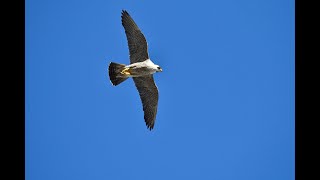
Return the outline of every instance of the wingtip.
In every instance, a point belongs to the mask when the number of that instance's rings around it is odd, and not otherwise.
[[[153,131],[154,125],[145,124],[147,125],[147,130],[148,128],[150,132],[152,129]]]
[[[121,14],[124,15],[124,14],[128,14],[128,12],[124,9],[123,8]]]

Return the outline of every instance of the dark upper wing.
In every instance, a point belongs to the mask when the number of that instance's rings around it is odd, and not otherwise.
[[[153,75],[149,75],[147,76],[137,77],[133,77],[134,82],[139,92],[142,103],[143,104],[144,118],[148,129],[153,129],[157,112],[158,100],[158,90],[155,84],[153,77]]]
[[[122,13],[122,23],[123,27],[124,27],[128,42],[130,57],[130,63],[133,64],[131,63],[141,62],[146,60],[149,59],[147,48],[147,44],[146,40],[144,36],[134,21],[128,13],[127,11],[123,10]]]

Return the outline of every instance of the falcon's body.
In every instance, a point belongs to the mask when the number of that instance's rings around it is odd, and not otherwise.
[[[122,24],[124,28],[127,37],[130,55],[130,64],[128,65],[120,64],[111,62],[109,66],[109,76],[112,84],[115,86],[121,83],[127,79],[127,78],[132,77],[137,88],[138,89],[143,106],[144,114],[144,118],[147,126],[150,130],[153,129],[157,112],[158,100],[158,90],[154,82],[153,74],[157,72],[162,72],[161,68],[150,60],[147,50],[147,44],[146,40],[144,36],[136,24],[127,12],[128,11],[122,11]]]
[[[148,59],[142,62],[135,63],[125,66],[125,68],[129,68],[128,70],[131,77],[138,77],[148,75],[150,75],[156,72],[161,71],[162,71],[160,67],[159,66],[154,64],[150,59]]]

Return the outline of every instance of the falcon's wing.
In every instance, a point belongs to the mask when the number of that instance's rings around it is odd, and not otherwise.
[[[123,10],[122,13],[122,24],[125,30],[125,31],[127,38],[129,49],[130,57],[130,61],[131,65],[133,63],[145,61],[145,60],[149,59],[146,40],[139,28],[131,17],[128,13],[127,11]]]
[[[149,75],[147,76],[137,77],[133,77],[134,82],[139,92],[142,103],[143,104],[144,118],[148,129],[152,130],[154,126],[156,116],[157,112],[158,100],[158,90],[155,84],[153,77],[153,75]]]

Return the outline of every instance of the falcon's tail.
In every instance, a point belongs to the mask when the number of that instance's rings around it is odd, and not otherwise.
[[[124,64],[120,64],[112,62],[109,65],[109,69],[108,67],[109,72],[109,76],[111,83],[115,86],[121,83],[127,79],[128,77],[127,75],[122,73],[122,72],[125,68],[125,65]]]

